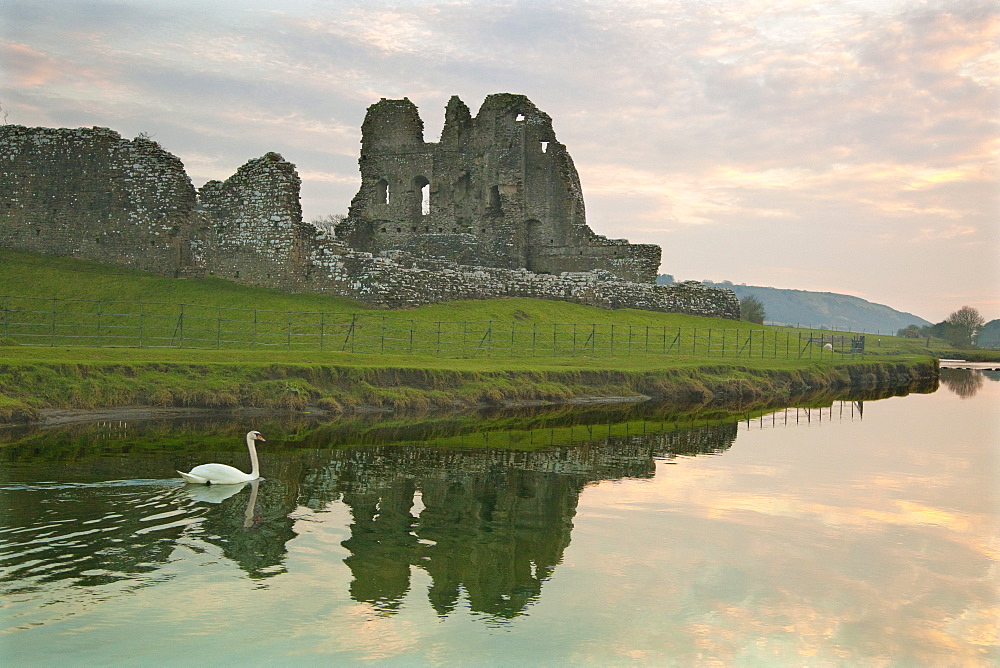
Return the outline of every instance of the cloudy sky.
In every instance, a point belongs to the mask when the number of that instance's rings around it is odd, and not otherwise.
[[[241,164],[272,149],[297,165],[303,180],[302,201],[305,218],[345,212],[357,187],[360,128],[367,106],[382,98],[410,97],[420,108],[427,140],[437,141],[448,97],[456,93],[475,111],[490,92],[523,93],[552,117],[555,131],[576,162],[584,189],[589,225],[599,234],[663,246],[662,272],[678,277],[848,293],[937,321],[964,304],[976,305],[987,319],[1000,317],[1000,236],[997,153],[1000,142],[1000,8],[990,0],[684,0],[645,2],[622,0],[341,1],[1,0],[0,10],[0,121],[29,126],[108,126],[129,138],[145,131],[183,161],[196,185],[231,175]]]

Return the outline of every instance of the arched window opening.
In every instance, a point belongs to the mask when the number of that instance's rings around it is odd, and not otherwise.
[[[428,179],[422,176],[417,176],[414,180],[414,185],[420,192],[420,211],[421,215],[428,215],[430,212],[430,191]]]
[[[375,201],[379,204],[389,204],[389,197],[388,182],[384,179],[379,179],[375,185]]]
[[[490,191],[489,212],[495,214],[502,214],[502,203],[499,186],[495,185],[491,187]]]

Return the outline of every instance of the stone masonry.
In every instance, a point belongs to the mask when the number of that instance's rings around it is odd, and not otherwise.
[[[196,192],[180,161],[148,139],[123,140],[116,132],[103,128],[55,129],[0,125],[0,245],[31,251],[80,257],[164,273],[190,263],[188,239]]]
[[[475,118],[456,95],[448,103],[440,143],[424,142],[423,124],[412,101],[383,99],[369,108],[362,129],[360,166],[362,182],[346,220],[338,229],[338,235],[354,248],[375,253],[387,250],[405,250],[422,257],[445,259],[462,264],[528,270],[537,273],[555,274],[600,269],[625,282],[655,282],[660,262],[660,248],[654,245],[637,245],[596,235],[586,224],[583,194],[576,168],[564,145],[557,142],[550,117],[521,95],[497,94],[487,97]]]
[[[660,248],[596,236],[585,224],[582,193],[572,160],[552,134],[550,119],[521,95],[490,95],[474,119],[458,97],[449,101],[441,143],[425,145],[417,109],[407,100],[384,100],[370,107],[363,129],[361,160],[362,186],[335,238],[302,221],[299,199],[300,180],[294,166],[274,152],[250,161],[224,182],[210,181],[196,192],[179,159],[145,137],[128,140],[106,128],[55,129],[0,125],[0,246],[107,262],[172,276],[210,274],[238,282],[294,292],[324,292],[394,309],[450,300],[525,297],[571,301],[608,308],[629,308],[739,318],[739,303],[732,291],[690,282],[672,286],[655,286]]]

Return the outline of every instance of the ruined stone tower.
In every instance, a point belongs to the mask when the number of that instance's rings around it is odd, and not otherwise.
[[[603,270],[622,280],[654,283],[660,262],[660,247],[653,245],[637,245],[596,235],[586,224],[583,196],[578,174],[566,148],[556,140],[551,119],[523,95],[495,94],[487,97],[474,119],[466,105],[455,95],[448,102],[440,143],[424,142],[422,121],[413,102],[383,99],[369,108],[362,129],[360,165],[362,184],[351,205],[348,218],[337,230],[338,237],[354,248],[374,253],[401,249],[422,257],[438,258],[463,264],[513,269],[522,268],[541,274]]]

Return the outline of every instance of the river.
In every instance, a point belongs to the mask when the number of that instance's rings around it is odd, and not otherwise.
[[[836,400],[730,416],[633,406],[448,417],[417,421],[377,416],[336,423],[261,417],[103,422],[0,432],[0,651],[6,665],[354,665],[997,665],[998,655],[1000,527],[1000,375],[995,371],[944,369],[938,390],[872,400]],[[185,486],[173,471],[211,460],[248,468],[242,434],[254,426],[269,440],[259,447],[264,480],[240,486]]]

